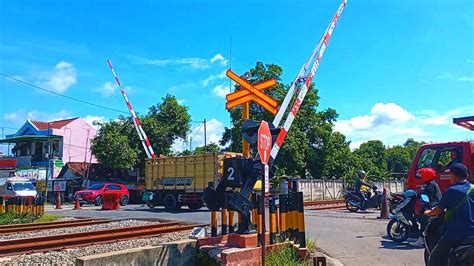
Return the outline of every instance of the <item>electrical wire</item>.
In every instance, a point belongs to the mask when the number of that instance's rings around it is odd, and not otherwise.
[[[0,73],[0,75],[4,77],[21,83],[34,88],[40,90],[71,100],[81,103],[100,108],[107,110],[129,115],[129,112],[124,111],[104,106],[94,103],[90,102],[80,99],[69,96],[49,90],[22,80],[3,73]],[[165,122],[173,122],[177,120],[172,119],[166,119],[160,118],[162,119],[158,119],[158,121]],[[189,122],[196,123],[202,123],[202,121],[196,121],[192,120]],[[5,127],[3,128],[7,128],[9,127]],[[9,129],[13,129],[15,128],[11,128]]]
[[[0,75],[10,79],[24,84],[37,89],[62,97],[78,102],[100,108],[120,113],[128,114],[128,112],[108,107],[93,103],[83,100],[72,97],[59,93],[46,89],[41,87],[22,80],[8,75],[3,73],[0,73]]]

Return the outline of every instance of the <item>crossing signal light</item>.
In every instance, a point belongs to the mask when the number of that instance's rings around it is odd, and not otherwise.
[[[258,130],[260,126],[260,122],[255,121],[250,119],[245,121],[244,121],[242,125],[242,135],[245,141],[247,141],[250,145],[251,146],[255,146],[257,145],[258,137]],[[275,141],[277,137],[280,132],[280,128],[276,128],[273,124],[268,122],[270,130],[270,132],[272,136],[272,146]]]

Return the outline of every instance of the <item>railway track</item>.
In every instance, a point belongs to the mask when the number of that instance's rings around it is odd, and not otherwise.
[[[61,228],[70,227],[82,226],[102,224],[112,222],[112,220],[102,219],[77,219],[79,220],[63,221],[54,222],[34,223],[22,224],[6,225],[0,226],[0,235],[4,234],[19,233],[36,231]]]
[[[102,244],[142,237],[152,237],[167,233],[189,230],[197,226],[205,226],[194,224],[183,224],[180,222],[164,222],[164,223],[139,226],[84,232],[42,237],[16,239],[12,240],[0,241],[0,257],[23,254],[60,250],[68,248],[72,248],[97,244]]]
[[[338,199],[334,200],[322,200],[318,201],[306,202],[304,203],[306,211],[307,210],[322,210],[337,209],[341,209],[346,207],[345,205],[345,201],[342,199]]]

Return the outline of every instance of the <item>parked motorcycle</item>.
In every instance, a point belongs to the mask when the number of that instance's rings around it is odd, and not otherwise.
[[[372,186],[372,188],[373,194],[369,193],[370,194],[367,194],[365,202],[360,195],[354,191],[346,191],[345,200],[346,208],[351,212],[356,212],[360,209],[375,208],[381,208],[383,193],[376,187],[378,186]],[[362,192],[360,193],[364,193],[366,192]]]
[[[404,198],[393,211],[393,215],[390,215],[390,220],[387,226],[387,234],[392,241],[399,242],[403,242],[407,240],[409,236],[414,234],[418,232],[418,226],[417,219],[423,215],[424,211],[428,207],[429,200],[428,196],[424,194],[419,194],[412,190],[408,190],[403,193]]]
[[[425,242],[424,260],[426,265],[428,264],[429,258],[430,255],[437,243],[440,239],[443,233],[445,225],[445,221],[444,216],[440,216],[431,218],[428,223],[424,232]],[[463,242],[452,250],[451,251],[448,257],[448,266],[470,266],[474,265],[474,239],[466,238]]]

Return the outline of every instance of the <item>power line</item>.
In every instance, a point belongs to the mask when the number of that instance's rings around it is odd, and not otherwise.
[[[0,126],[0,128],[10,129],[15,130],[19,130],[19,128],[16,128],[4,126]]]
[[[0,73],[0,75],[13,80],[24,84],[37,89],[62,97],[85,104],[104,109],[111,111],[127,114],[129,113],[127,112],[116,109],[100,105],[83,100],[72,97],[59,93],[43,88],[38,86],[19,79],[8,75],[3,73]]]
[[[76,98],[59,93],[46,89],[41,87],[22,80],[3,73],[0,73],[0,75],[4,76],[4,77],[21,83],[34,88],[53,94],[57,96],[64,97],[64,98],[78,102],[96,107],[120,113],[129,115],[129,112],[124,111],[104,106]],[[166,122],[175,121],[174,119],[166,119],[160,118],[162,119],[158,119],[158,121]],[[202,123],[202,121],[196,121],[192,120],[189,122],[196,123]],[[8,128],[11,129],[16,129],[14,128]],[[7,128],[9,127],[5,127],[3,128]]]
[[[201,120],[201,125],[200,126],[193,136],[192,139],[196,138],[195,137],[199,132],[204,124]]]

